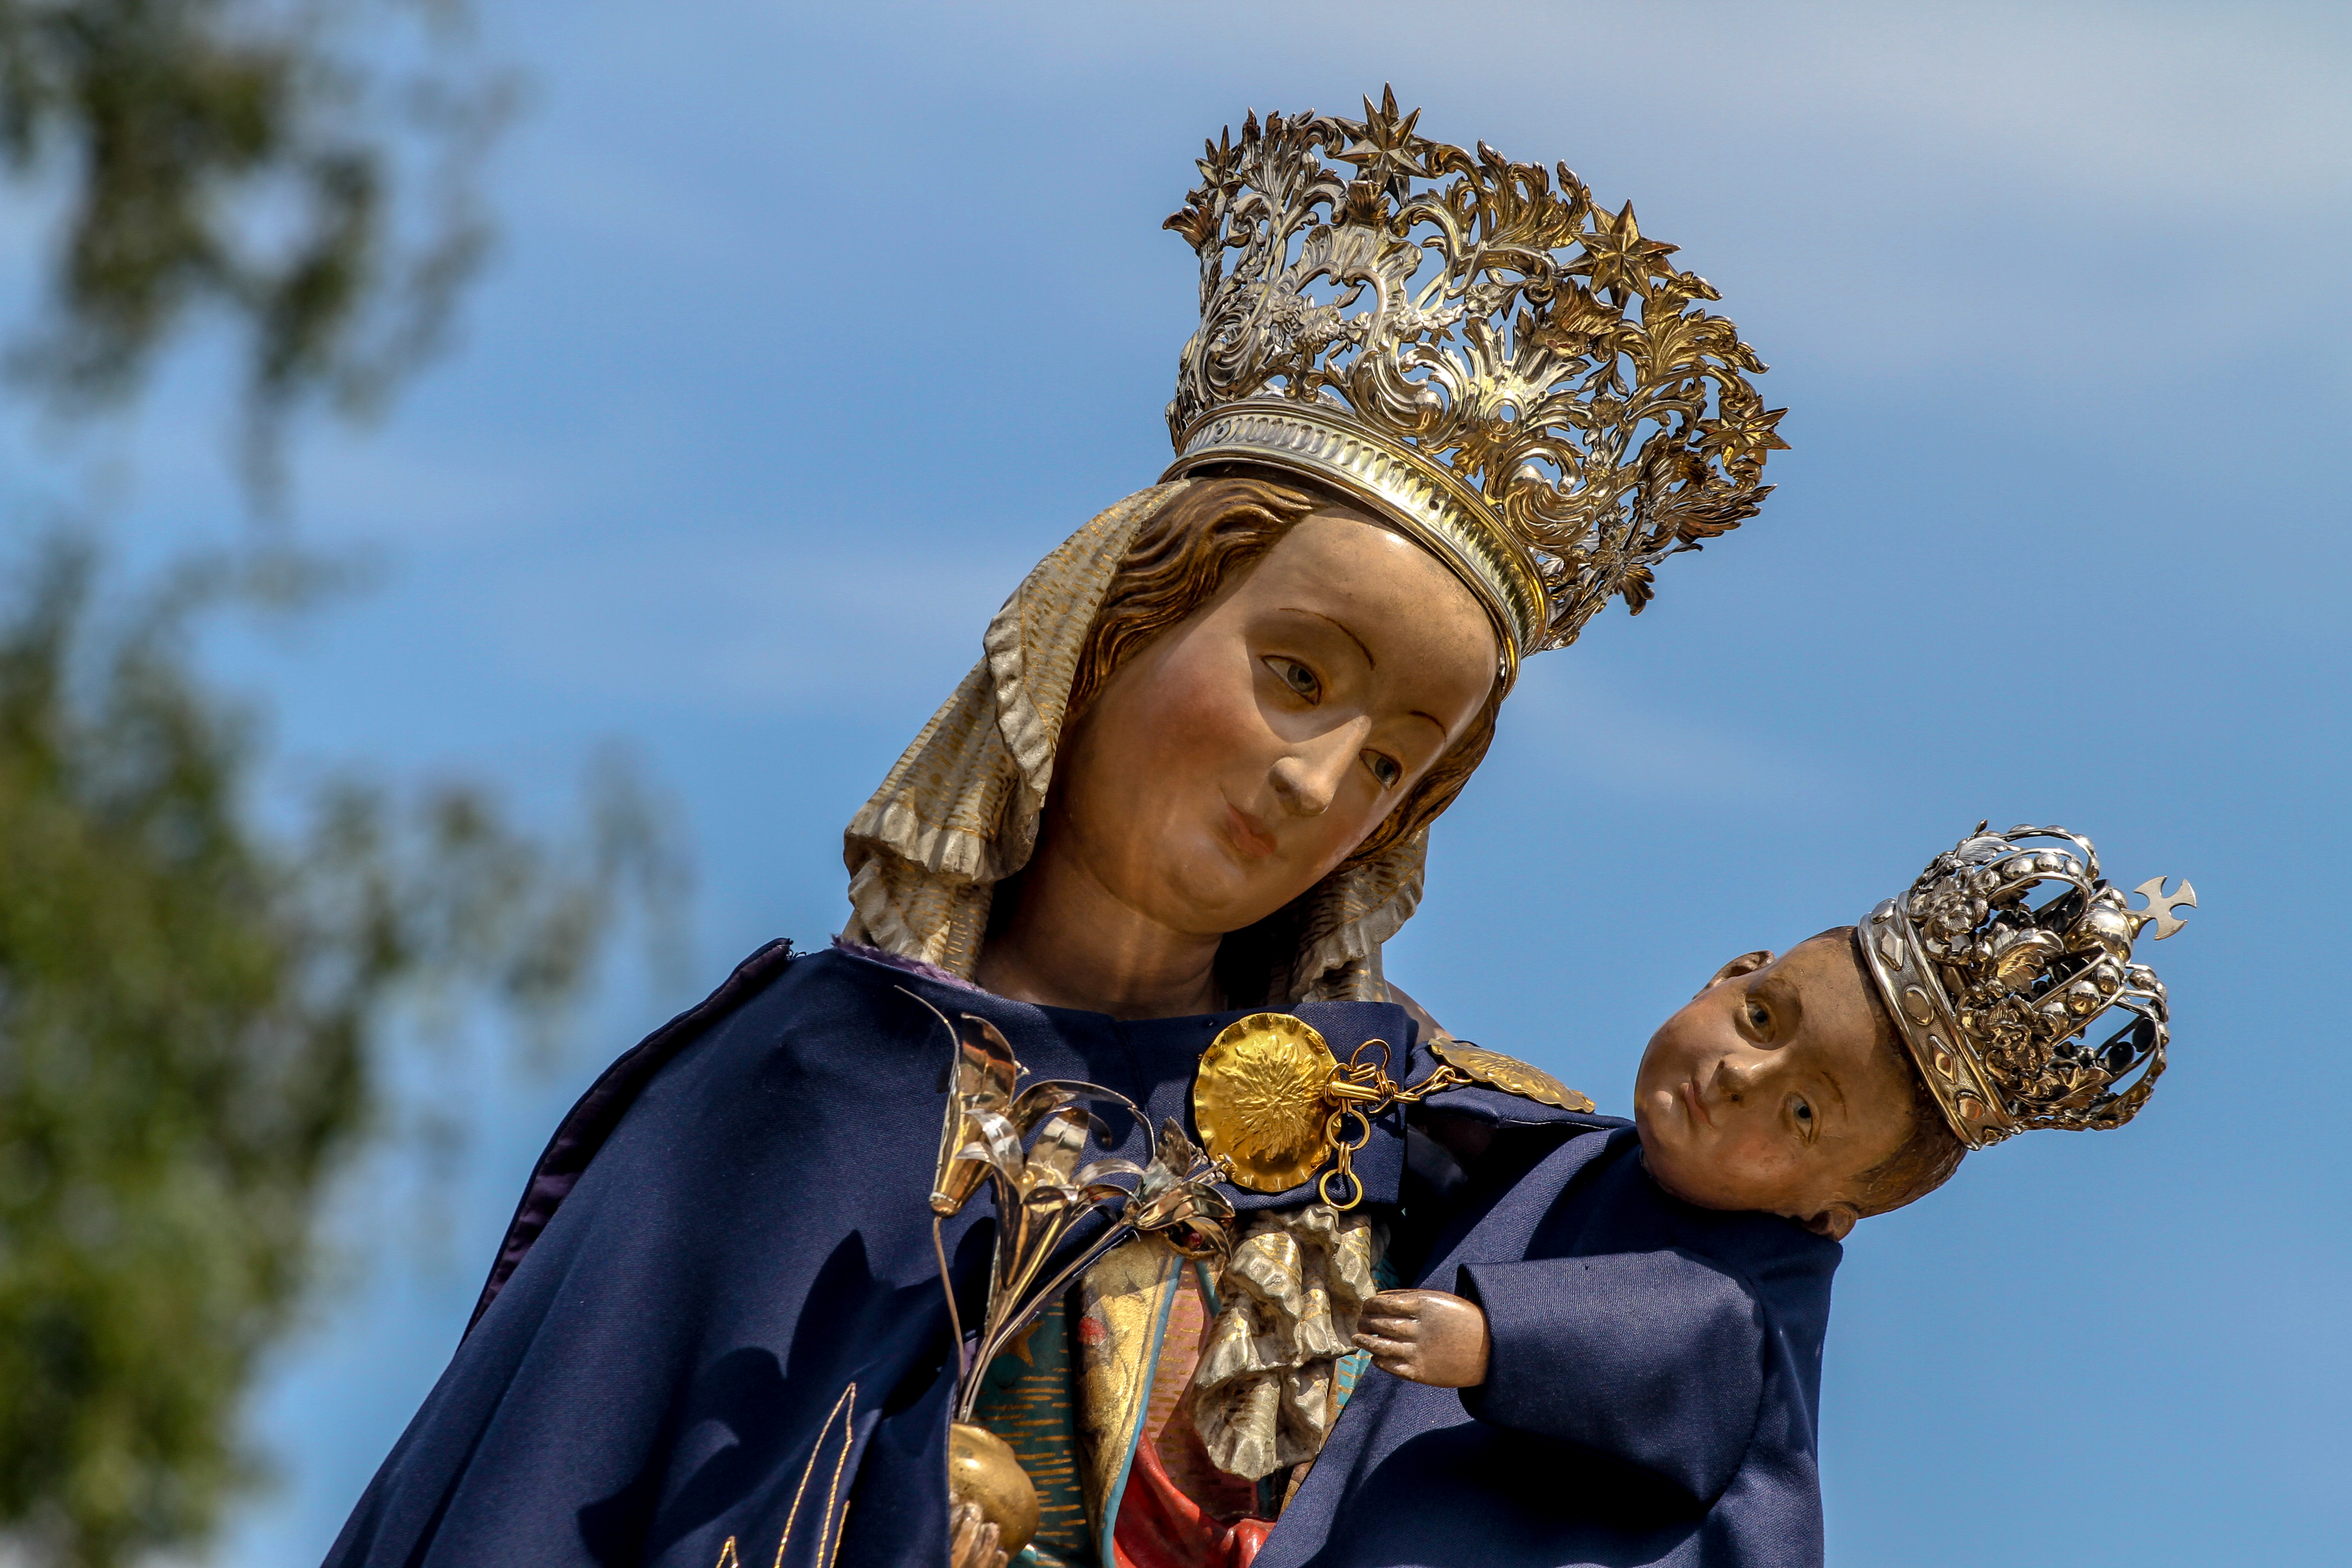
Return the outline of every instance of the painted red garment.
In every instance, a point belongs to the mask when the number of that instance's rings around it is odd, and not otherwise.
[[[1169,1478],[1155,1444],[1139,1443],[1114,1528],[1115,1568],[1248,1568],[1275,1526],[1275,1521],[1248,1517],[1225,1524],[1177,1487]]]
[[[1182,1274],[1162,1340],[1145,1424],[1121,1498],[1113,1538],[1114,1568],[1246,1568],[1273,1527],[1273,1521],[1251,1517],[1258,1498],[1255,1483],[1219,1471],[1211,1461],[1184,1402],[1212,1319],[1198,1274],[1189,1267]]]

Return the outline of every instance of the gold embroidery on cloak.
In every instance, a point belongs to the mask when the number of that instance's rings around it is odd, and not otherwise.
[[[809,1483],[824,1452],[827,1436],[837,1419],[842,1422],[841,1440],[819,1523],[818,1551],[813,1561],[829,1567],[839,1548],[838,1527],[845,1519],[846,1509],[839,1496],[841,1481],[854,1437],[856,1383],[848,1384],[822,1425],[795,1492],[774,1560],[776,1568],[782,1567]],[[722,1552],[720,1568],[725,1568],[735,1545],[731,1537]],[[831,1554],[825,1550],[830,1539]]]

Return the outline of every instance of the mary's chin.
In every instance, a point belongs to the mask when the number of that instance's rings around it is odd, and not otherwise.
[[[1149,898],[1133,905],[1158,922],[1180,931],[1223,933],[1247,926],[1262,916],[1249,913],[1255,878],[1230,847],[1212,839],[1200,852],[1185,857],[1181,862],[1161,868],[1151,882]]]

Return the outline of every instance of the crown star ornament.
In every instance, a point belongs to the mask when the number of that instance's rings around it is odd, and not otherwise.
[[[1880,903],[1856,930],[1856,942],[1918,1069],[1954,1131],[1971,1151],[2032,1129],[2112,1130],[2137,1115],[2163,1070],[2169,1027],[2166,990],[2150,967],[2133,962],[2134,942],[2152,925],[2157,941],[2181,930],[2180,909],[2196,907],[2195,889],[2185,879],[2168,895],[2159,876],[2136,887],[2141,909],[2102,878],[2094,845],[2063,828],[2022,826],[1994,834],[1981,822],[1974,834],[1935,859],[1903,896]],[[2133,1016],[2130,1023],[2095,1046],[2084,1037],[2092,1022],[2112,1006]],[[2029,899],[2054,888],[2055,893],[2035,907]]]
[[[1523,655],[1565,645],[1613,597],[1637,615],[1652,598],[1656,564],[1738,526],[1770,490],[1759,479],[1784,410],[1768,409],[1748,378],[1766,369],[1729,321],[1703,309],[1717,290],[1667,261],[1678,247],[1643,236],[1630,203],[1612,215],[1568,167],[1511,163],[1481,142],[1475,153],[1424,138],[1389,90],[1357,121],[1313,114],[1249,119],[1206,147],[1198,186],[1167,224],[1193,245],[1202,264],[1202,324],[1185,346],[1168,417],[1178,456],[1168,478],[1241,465],[1280,468],[1337,487],[1428,544],[1482,600],[1503,637],[1507,670]]]

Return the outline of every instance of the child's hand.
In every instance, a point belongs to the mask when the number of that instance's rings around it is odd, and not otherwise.
[[[1007,1555],[1000,1549],[998,1526],[986,1521],[976,1503],[967,1500],[950,1503],[950,1550],[948,1568],[1007,1568]]]
[[[1461,1387],[1481,1384],[1486,1377],[1491,1342],[1483,1310],[1465,1299],[1440,1291],[1411,1289],[1381,1292],[1370,1300],[1361,1310],[1354,1344],[1370,1353],[1375,1365],[1394,1375],[1431,1386]]]

